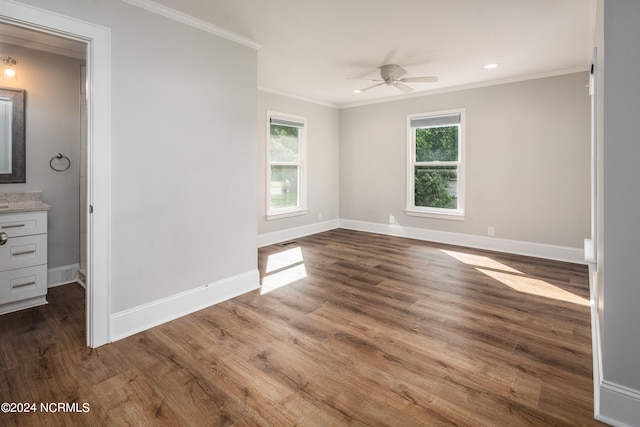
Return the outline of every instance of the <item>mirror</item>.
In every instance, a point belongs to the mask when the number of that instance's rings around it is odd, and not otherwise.
[[[0,88],[0,183],[26,183],[25,152],[25,91],[21,89],[16,89]]]

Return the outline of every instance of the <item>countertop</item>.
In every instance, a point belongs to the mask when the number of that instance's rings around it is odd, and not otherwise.
[[[51,209],[52,206],[42,201],[42,192],[26,192],[20,193],[16,192],[14,193],[0,193],[0,214],[17,213],[35,211],[47,211]]]

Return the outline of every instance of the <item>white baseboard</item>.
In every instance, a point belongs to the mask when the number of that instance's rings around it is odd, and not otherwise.
[[[47,270],[47,282],[48,288],[50,288],[75,282],[77,277],[77,272],[80,267],[78,263],[74,264],[62,266],[51,268]]]
[[[256,289],[260,287],[259,273],[257,269],[183,292],[139,306],[113,314],[111,318],[111,341],[116,341],[175,319],[216,304]]]
[[[569,262],[574,263],[585,264],[584,248],[576,248],[530,242],[526,242],[442,231],[432,230],[353,220],[339,219],[262,234],[258,236],[258,247],[262,247],[338,228],[342,228],[408,238],[469,247],[542,258]]]
[[[617,427],[636,427],[640,426],[640,391],[627,388],[605,380],[598,386],[599,390],[595,393],[599,395],[599,405],[596,409],[595,419]]]
[[[385,224],[343,219],[339,219],[340,228],[369,232],[388,235],[462,246],[521,255],[568,262],[581,264],[585,264],[584,249],[529,242],[518,241],[458,233],[425,229],[406,227],[398,225]]]
[[[640,391],[619,385],[603,378],[602,359],[602,332],[600,328],[601,322],[599,310],[600,305],[599,298],[599,287],[597,271],[595,264],[589,263],[591,303],[591,311],[593,366],[594,400],[594,416],[596,420],[618,427],[627,427],[640,426]]]
[[[262,247],[302,237],[334,229],[339,227],[339,220],[330,220],[292,228],[279,231],[262,234],[258,235],[258,247]]]

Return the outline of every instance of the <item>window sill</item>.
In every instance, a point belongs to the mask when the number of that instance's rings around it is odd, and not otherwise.
[[[265,219],[268,221],[286,218],[304,215],[305,215],[310,211],[307,209],[302,209],[300,210],[290,211],[279,213],[272,213],[265,215]]]
[[[465,221],[465,216],[463,212],[434,212],[410,210],[405,210],[406,215],[410,216],[440,219],[448,220],[461,221]]]

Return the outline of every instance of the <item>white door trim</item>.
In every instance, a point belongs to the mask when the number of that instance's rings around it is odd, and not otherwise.
[[[85,42],[87,46],[87,129],[88,133],[87,148],[88,157],[87,200],[89,205],[93,206],[93,214],[88,213],[87,229],[87,267],[88,271],[87,284],[87,345],[97,347],[110,342],[110,287],[111,283],[110,254],[111,241],[110,230],[110,218],[111,200],[110,196],[111,144],[111,98],[110,75],[111,63],[110,48],[111,38],[110,29],[53,12],[9,0],[0,0],[0,21],[34,30],[48,33]]]

